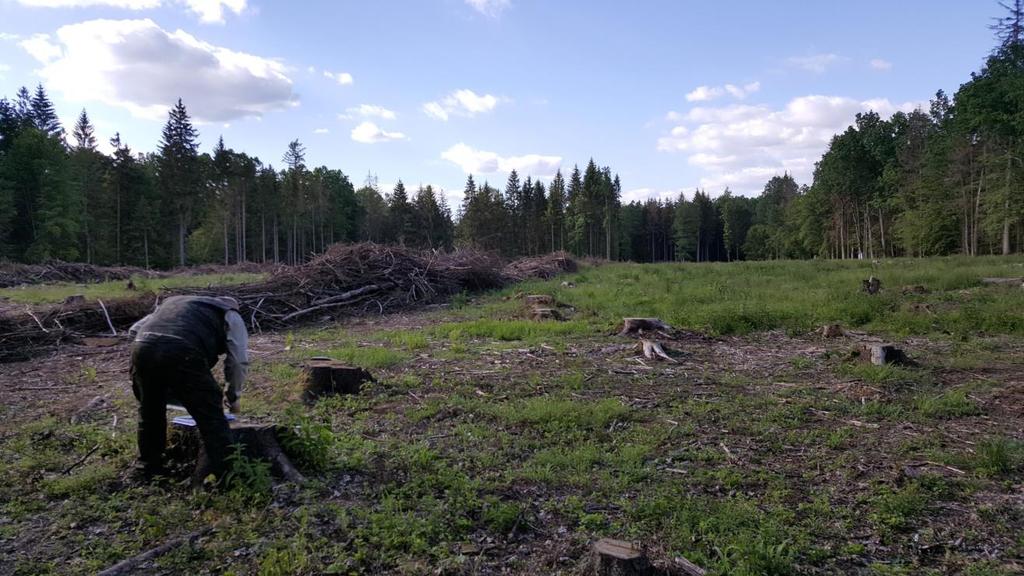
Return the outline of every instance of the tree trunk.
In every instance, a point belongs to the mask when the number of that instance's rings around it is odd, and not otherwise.
[[[185,248],[185,224],[184,215],[179,216],[178,234],[179,256],[179,265],[184,267],[186,263]]]
[[[1012,157],[1009,146],[1007,152],[1006,183],[1006,197],[1004,201],[1004,214],[1002,238],[1002,254],[1007,255],[1011,254],[1010,237],[1011,221],[1010,214],[1010,201],[1009,197],[1011,189],[1012,175]]]

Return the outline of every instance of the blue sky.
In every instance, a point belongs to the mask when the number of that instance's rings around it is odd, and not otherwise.
[[[118,131],[134,150],[154,151],[168,106],[180,96],[200,124],[202,147],[208,151],[222,134],[227,145],[277,165],[289,141],[298,138],[307,147],[307,163],[343,169],[358,186],[373,171],[384,188],[401,178],[408,185],[430,184],[444,189],[452,202],[458,202],[467,173],[502,186],[510,169],[544,178],[592,158],[622,175],[624,200],[673,196],[702,187],[715,197],[727,186],[737,193],[755,196],[773,174],[789,171],[806,183],[831,134],[846,128],[856,112],[874,108],[886,115],[925,103],[940,87],[951,93],[978,68],[994,43],[987,27],[999,6],[986,0],[822,1],[635,1],[447,0],[278,2],[262,0],[0,0],[0,95],[13,96],[19,86],[45,83],[67,128],[82,107],[87,108],[103,141]]]

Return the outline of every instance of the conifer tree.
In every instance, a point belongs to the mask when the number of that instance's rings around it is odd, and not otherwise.
[[[158,178],[163,201],[170,207],[176,221],[178,264],[183,267],[186,263],[186,240],[194,213],[202,196],[202,182],[199,176],[198,133],[194,127],[181,98],[169,112],[168,120],[163,129],[158,151]]]

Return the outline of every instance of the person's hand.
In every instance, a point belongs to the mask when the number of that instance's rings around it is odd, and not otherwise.
[[[240,400],[237,399],[233,402],[226,402],[229,410],[232,414],[240,414],[241,410]]]

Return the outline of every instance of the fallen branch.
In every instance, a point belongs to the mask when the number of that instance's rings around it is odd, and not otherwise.
[[[81,465],[94,453],[99,449],[100,445],[98,444],[91,449],[81,458],[63,471],[61,475],[66,475],[76,468]]]
[[[97,300],[102,310],[108,326],[111,330],[112,336],[117,336],[117,331],[111,321],[110,316],[105,305],[102,300],[98,299]]]
[[[174,549],[186,544],[190,544],[195,540],[204,535],[212,531],[213,527],[207,527],[164,543],[156,547],[120,562],[98,573],[97,576],[117,576],[136,573],[138,568],[147,562],[163,555]]]

